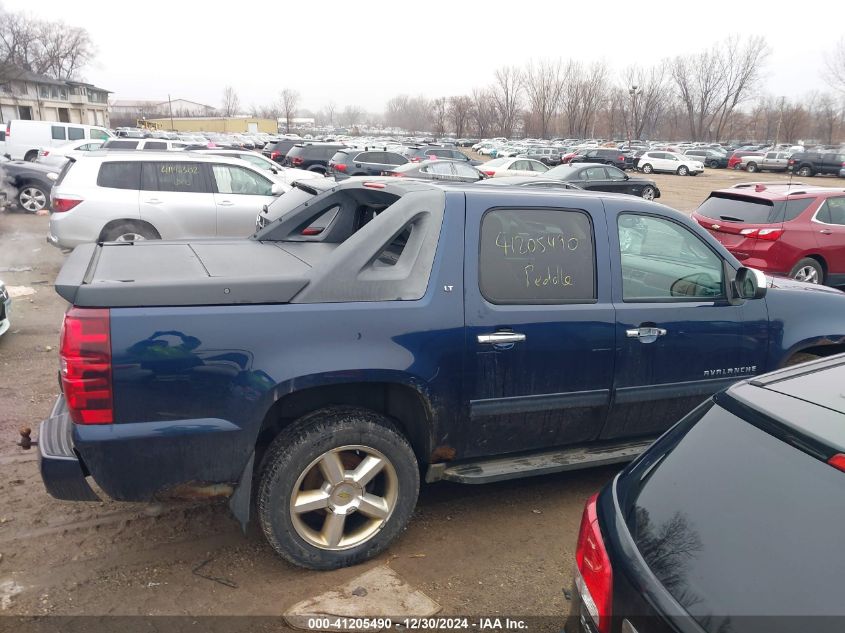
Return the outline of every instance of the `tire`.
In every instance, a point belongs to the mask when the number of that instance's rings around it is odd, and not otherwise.
[[[749,162],[746,167],[746,171],[750,173],[754,173],[758,171],[758,166],[755,164],[757,163]]]
[[[689,175],[689,170],[686,166],[682,165],[677,169],[677,175],[681,176],[685,176]]]
[[[810,177],[814,175],[811,167],[807,166],[803,166],[797,171],[797,175],[801,177]]]
[[[413,451],[405,438],[387,418],[372,411],[347,407],[332,407],[308,414],[283,431],[271,444],[262,464],[256,498],[260,525],[268,542],[281,557],[295,565],[315,570],[329,570],[361,563],[382,552],[405,527],[416,505],[419,487],[419,468]],[[381,460],[382,468],[364,482],[363,488],[354,484],[355,474],[366,460]],[[307,496],[313,509],[295,513],[293,507],[295,497],[305,501]],[[369,497],[371,514],[360,509],[365,497]],[[330,471],[338,482],[332,485]]]
[[[161,239],[160,235],[150,226],[128,221],[113,226],[105,231],[101,234],[100,241],[113,242],[131,242],[145,240]]]
[[[646,200],[654,200],[656,191],[654,187],[649,185],[649,186],[644,187],[641,193],[641,197]]]
[[[643,173],[647,174],[651,174],[653,172],[653,168],[651,164],[645,163],[647,164],[643,165],[641,169]]]
[[[31,162],[35,162],[37,159],[38,155],[38,151],[36,150],[30,150],[25,154],[24,159],[26,161]]]
[[[27,213],[37,213],[47,208],[49,204],[49,191],[45,192],[43,188],[39,185],[33,184],[25,184],[21,186],[16,199],[16,203],[19,209]]]
[[[789,277],[801,281],[805,281],[809,283],[820,284],[824,283],[824,271],[821,265],[816,259],[810,258],[803,258],[797,263],[789,273]]]
[[[708,167],[709,167],[712,169],[717,169],[719,164],[718,161],[714,160],[712,160],[708,163]]]

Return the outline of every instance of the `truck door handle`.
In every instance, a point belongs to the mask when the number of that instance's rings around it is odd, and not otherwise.
[[[832,234],[832,231],[828,229],[822,229],[819,231],[821,234],[830,235]]]
[[[495,345],[500,344],[507,344],[511,343],[522,342],[526,340],[526,335],[524,334],[511,332],[496,332],[489,334],[479,334],[477,337],[478,343],[485,344],[491,344]]]
[[[221,206],[232,206],[235,204],[231,201],[227,200],[223,200],[218,203]]]
[[[639,328],[626,329],[626,334],[628,338],[638,338],[642,342],[652,342],[658,338],[667,334],[667,330],[662,328],[652,327],[639,327]]]
[[[154,198],[145,200],[146,203],[155,205],[157,204],[161,204],[163,201],[161,199]]]

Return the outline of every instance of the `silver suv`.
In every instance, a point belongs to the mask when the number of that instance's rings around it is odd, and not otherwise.
[[[144,239],[174,239],[249,235],[254,231],[256,214],[290,187],[272,180],[250,164],[234,158],[190,152],[114,152],[98,151],[69,161],[52,189],[48,241],[57,247],[71,249],[82,243],[98,241],[134,241]]]

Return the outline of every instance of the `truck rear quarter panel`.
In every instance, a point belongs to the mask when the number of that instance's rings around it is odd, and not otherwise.
[[[464,195],[455,193],[448,196],[446,212],[427,290],[420,301],[405,301],[177,307],[121,308],[111,310],[115,424],[101,427],[76,425],[73,442],[98,484],[113,498],[131,500],[167,496],[168,491],[183,484],[236,483],[251,455],[267,411],[281,397],[306,388],[346,383],[389,382],[411,386],[425,399],[432,414],[430,434],[432,446],[464,419],[462,397]]]

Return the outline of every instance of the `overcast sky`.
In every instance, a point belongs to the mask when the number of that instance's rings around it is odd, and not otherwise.
[[[496,67],[542,58],[559,57],[591,61],[603,59],[617,72],[631,63],[652,64],[669,55],[695,55],[731,33],[766,36],[772,51],[766,66],[766,91],[776,96],[798,97],[810,91],[828,89],[821,77],[824,55],[845,31],[845,1],[832,0],[814,4],[712,0],[707,2],[556,0],[518,2],[494,0],[358,1],[345,0],[204,2],[147,0],[143,2],[45,0],[1,0],[4,8],[86,27],[98,48],[97,62],[83,72],[87,80],[113,92],[112,99],[166,99],[170,95],[219,107],[225,85],[234,86],[243,108],[269,103],[287,86],[301,92],[303,108],[318,109],[331,100],[341,109],[350,102],[371,111],[381,111],[386,100],[400,93],[433,97],[466,93],[491,81]]]

